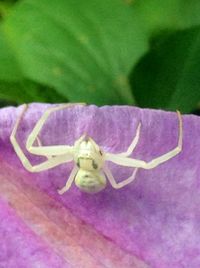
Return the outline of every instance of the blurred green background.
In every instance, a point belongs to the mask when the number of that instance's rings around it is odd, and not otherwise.
[[[172,110],[178,109],[183,113],[199,112],[200,103],[200,0],[194,0],[89,0],[17,0],[0,1],[0,106],[17,105],[26,102],[84,102],[100,105],[126,104],[159,109]]]

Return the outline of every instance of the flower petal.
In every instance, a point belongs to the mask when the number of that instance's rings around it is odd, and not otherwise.
[[[59,252],[64,261],[77,267],[135,267],[149,267],[177,267],[198,267],[200,263],[200,246],[198,242],[200,238],[198,224],[200,216],[199,210],[200,196],[200,168],[199,164],[200,152],[200,118],[192,115],[183,116],[183,149],[181,153],[172,159],[151,170],[139,170],[136,181],[119,190],[113,189],[109,184],[104,191],[94,195],[90,195],[81,192],[73,185],[67,193],[59,197],[57,189],[63,187],[73,166],[69,163],[41,173],[30,173],[24,170],[9,141],[9,137],[14,123],[22,108],[3,108],[0,113],[0,133],[1,173],[0,180],[1,186],[0,197],[10,203],[18,215],[31,230],[55,252]],[[40,135],[41,143],[46,145],[65,144],[73,145],[74,141],[84,133],[90,135],[105,151],[116,152],[126,151],[133,138],[139,122],[141,121],[142,125],[139,142],[132,157],[148,161],[171,150],[176,146],[178,137],[178,121],[176,113],[131,107],[107,106],[99,108],[95,106],[76,106],[53,114],[46,123]],[[48,105],[32,104],[24,117],[18,133],[18,139],[23,148],[27,137],[36,122]],[[124,180],[129,174],[131,169],[109,164],[117,181]],[[40,162],[42,159],[26,153],[33,163]]]

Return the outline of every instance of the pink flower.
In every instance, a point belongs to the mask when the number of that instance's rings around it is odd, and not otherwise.
[[[200,267],[200,231],[199,227],[200,215],[200,118],[192,115],[183,116],[183,149],[181,153],[172,159],[151,170],[139,170],[135,181],[121,189],[115,190],[108,184],[104,191],[91,195],[82,192],[73,185],[68,192],[61,196],[57,193],[57,189],[63,187],[69,175],[72,165],[66,164],[41,173],[31,173],[25,170],[12,148],[9,137],[17,117],[21,113],[21,108],[10,108],[1,109],[0,114],[0,241],[1,245],[0,256],[0,267],[10,268],[35,267],[84,267],[88,268],[105,267],[138,267],[168,268],[189,267]],[[134,159],[150,160],[172,149],[177,144],[178,132],[178,122],[176,113],[125,106],[107,106],[99,108],[95,106],[69,108],[52,115],[45,125],[40,135],[41,142],[46,145],[65,144],[73,145],[74,141],[86,132],[90,136],[106,151],[115,152],[121,152],[127,149],[133,138],[140,120],[142,124],[140,140],[133,154]],[[36,122],[48,105],[40,104],[31,104],[23,119],[18,132],[17,138],[23,148],[27,137]],[[113,173],[117,181],[125,179],[130,173],[132,169],[110,164]],[[42,158],[27,154],[30,160],[35,163],[41,162]]]

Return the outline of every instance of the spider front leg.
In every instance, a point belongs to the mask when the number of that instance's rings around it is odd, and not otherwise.
[[[138,168],[135,168],[131,176],[125,180],[118,183],[115,180],[109,168],[105,165],[103,169],[104,172],[106,176],[111,184],[113,188],[118,189],[119,189],[134,181],[135,177],[136,179],[136,173],[137,175]]]
[[[59,155],[67,153],[71,154],[72,152],[73,154],[73,147],[71,146],[66,145],[48,146],[36,146],[38,147],[33,146],[34,143],[43,126],[47,120],[51,113],[57,111],[62,110],[69,107],[77,105],[86,105],[82,103],[70,103],[68,104],[60,105],[55,107],[51,107],[47,109],[38,121],[33,129],[31,133],[27,139],[26,145],[26,149],[31,153],[38,155],[46,155],[44,156],[53,155]],[[25,112],[26,108],[27,110],[27,105],[24,109]],[[22,116],[23,114],[24,113],[23,111]]]
[[[134,137],[132,142],[128,148],[126,152],[120,153],[119,152],[118,156],[127,157],[131,155],[137,144],[139,140],[140,133],[141,127],[141,123],[140,121],[137,127],[136,132],[136,133],[135,137]]]
[[[133,167],[148,169],[150,169],[154,168],[159,165],[167,161],[175,156],[180,153],[182,149],[183,137],[183,130],[182,119],[181,115],[179,111],[177,111],[178,118],[179,124],[179,132],[178,143],[176,147],[168,152],[148,162],[140,160],[124,157],[123,157],[118,154],[114,155],[116,154],[106,153],[106,155],[105,160],[109,161],[113,161],[112,162],[122,166]]]
[[[36,138],[36,143],[38,147],[42,147],[42,143],[39,137]],[[49,155],[48,155],[45,157],[49,160],[53,158],[55,156]]]
[[[16,133],[18,125],[22,116],[25,111],[25,109],[24,109],[22,114],[21,115],[17,120],[15,125],[12,131],[10,138],[10,140],[17,155],[21,161],[25,169],[26,168],[28,171],[33,172],[38,172],[46,170],[54,167],[60,164],[72,161],[73,159],[72,155],[66,154],[61,155],[59,156],[53,157],[47,160],[40,164],[36,165],[32,165],[26,156],[18,143],[16,139]]]
[[[16,137],[11,137],[11,142],[17,155],[21,161],[25,169],[26,169],[31,172],[38,172],[50,169],[59,165],[63,163],[71,162],[73,159],[71,156],[67,155],[67,154],[49,158],[49,159],[41,163],[36,165],[32,165],[29,160],[25,155],[15,138]]]

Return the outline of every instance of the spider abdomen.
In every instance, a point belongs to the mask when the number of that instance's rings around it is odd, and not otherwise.
[[[91,171],[80,169],[77,174],[75,178],[75,182],[76,186],[82,190],[82,191],[90,193],[96,193],[104,189],[106,185],[106,178],[104,174],[99,171]]]

